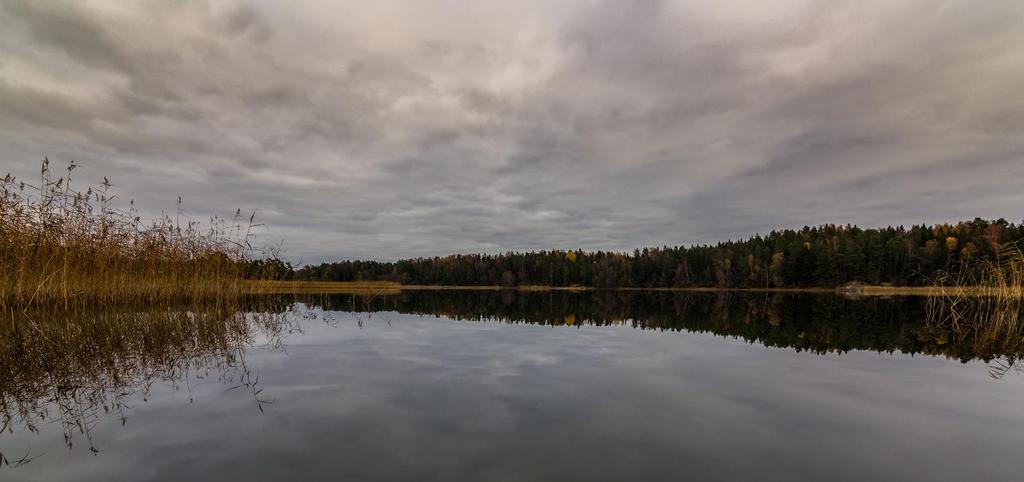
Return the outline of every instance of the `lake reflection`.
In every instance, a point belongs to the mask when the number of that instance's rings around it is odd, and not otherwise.
[[[682,478],[726,480],[1020,480],[1024,439],[1024,382],[1012,365],[1021,343],[989,335],[944,332],[925,323],[922,299],[848,300],[832,296],[699,295],[657,292],[452,292],[407,292],[389,296],[257,300],[242,314],[226,311],[187,313],[174,309],[95,314],[77,317],[10,315],[0,330],[0,394],[7,412],[0,450],[11,464],[0,469],[2,480],[338,480],[678,480]]]

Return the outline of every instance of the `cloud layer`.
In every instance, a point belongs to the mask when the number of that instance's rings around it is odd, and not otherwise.
[[[150,214],[173,207],[179,193],[196,218],[254,208],[269,227],[268,239],[284,238],[287,258],[311,262],[334,258],[393,258],[459,252],[565,248],[614,249],[707,242],[777,228],[831,222],[873,225],[947,221],[976,216],[1021,219],[1024,192],[1024,3],[953,1],[843,2],[635,1],[396,1],[286,6],[278,2],[157,1],[141,2],[40,2],[13,0],[0,3],[0,170],[29,177],[42,157],[83,164],[79,180],[94,182],[106,176]]]

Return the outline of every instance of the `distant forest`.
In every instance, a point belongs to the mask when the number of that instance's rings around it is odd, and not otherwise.
[[[381,280],[427,285],[536,285],[604,287],[682,287],[771,288],[836,287],[854,282],[908,286],[932,284],[942,276],[968,276],[984,261],[995,261],[1007,247],[1016,246],[1024,239],[1024,224],[977,219],[956,224],[862,229],[856,226],[826,225],[795,230],[780,230],[742,240],[721,242],[717,244],[637,249],[631,253],[573,250],[494,254],[475,254],[409,259],[392,262],[364,261],[342,261],[302,267],[286,274],[294,279],[344,281]]]

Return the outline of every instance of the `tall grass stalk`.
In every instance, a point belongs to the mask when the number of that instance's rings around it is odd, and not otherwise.
[[[941,296],[929,298],[927,320],[933,327],[950,330],[958,336],[975,339],[979,350],[989,349],[1004,352],[1018,352],[1017,348],[1024,348],[1024,254],[1018,245],[1003,246],[997,260],[984,262],[980,270],[963,270],[980,274],[953,280]]]
[[[174,302],[228,298],[242,293],[244,266],[248,253],[252,222],[244,229],[239,211],[233,222],[213,217],[208,228],[200,228],[197,222],[181,221],[180,198],[177,217],[166,215],[150,223],[142,221],[132,202],[127,209],[115,209],[111,183],[106,179],[98,186],[77,190],[72,187],[73,162],[60,177],[51,172],[49,160],[43,160],[37,182],[20,180],[8,175],[0,181],[0,308],[39,305],[69,307],[101,304]]]

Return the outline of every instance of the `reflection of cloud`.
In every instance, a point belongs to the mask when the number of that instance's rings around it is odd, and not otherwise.
[[[147,403],[132,399],[130,421],[123,427],[115,420],[95,428],[102,452],[94,457],[84,446],[64,451],[58,425],[44,424],[40,435],[19,432],[5,435],[2,448],[31,445],[47,456],[10,473],[28,480],[118,480],[130,473],[133,480],[430,479],[459,480],[633,480],[678,480],[682,474],[702,480],[751,480],[769,473],[780,480],[963,479],[1012,480],[1018,473],[1014,457],[1022,439],[1018,380],[990,381],[982,363],[864,352],[818,355],[700,334],[639,330],[627,327],[575,327],[455,321],[380,311],[360,328],[351,314],[335,314],[336,325],[308,319],[287,336],[284,350],[249,349],[245,364],[258,375],[269,403],[261,414],[244,391],[229,390],[215,377],[190,380],[187,393],[156,383]]]
[[[82,162],[80,179],[93,182],[108,174],[149,213],[173,204],[179,193],[198,217],[250,207],[286,241],[292,257],[309,261],[335,256],[390,258],[461,251],[578,247],[616,249],[712,240],[780,227],[822,222],[905,223],[983,216],[1020,216],[1024,115],[1016,88],[1024,78],[1020,1],[948,2],[938,6],[922,0],[851,5],[787,0],[764,10],[738,2],[476,2],[394,3],[349,7],[313,4],[287,9],[230,2],[149,2],[111,5],[13,0],[0,7],[0,167],[28,177],[41,156]]]

